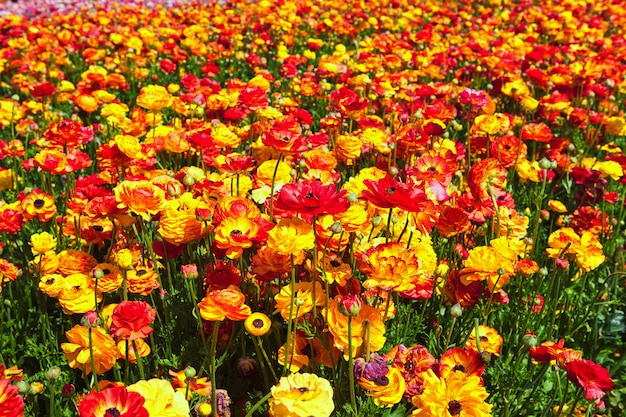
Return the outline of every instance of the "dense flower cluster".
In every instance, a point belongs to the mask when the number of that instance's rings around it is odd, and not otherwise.
[[[61,392],[80,416],[224,416],[263,413],[276,416],[376,415],[378,407],[395,407],[394,415],[447,416],[534,415],[556,407],[557,416],[582,404],[622,412],[618,355],[623,345],[624,249],[626,138],[626,13],[617,1],[489,2],[279,0],[191,2],[102,1],[40,9],[0,5],[0,165],[0,297],[7,309],[0,319],[0,415],[20,416],[45,402],[30,400],[44,391],[42,383],[15,385],[3,365],[7,361],[37,374],[32,358],[49,361],[65,357],[63,372],[49,372],[50,409]]]

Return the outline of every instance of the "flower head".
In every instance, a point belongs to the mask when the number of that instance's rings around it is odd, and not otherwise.
[[[227,318],[231,320],[238,321],[245,320],[251,313],[250,307],[245,304],[245,296],[239,289],[232,287],[221,290],[216,290],[208,291],[206,296],[202,299],[198,305],[201,317],[205,320],[212,321],[221,321]]]
[[[268,401],[270,408],[270,415],[277,417],[307,417],[311,416],[322,417],[329,417],[334,409],[333,394],[333,390],[329,381],[314,374],[302,373],[296,373],[280,379],[279,383],[271,388],[272,397]]]
[[[149,325],[156,319],[156,311],[148,303],[141,301],[123,301],[116,306],[111,317],[112,321],[110,329],[111,334],[115,336],[130,340],[144,339],[150,335],[154,329]]]
[[[568,379],[583,389],[585,398],[592,401],[602,398],[605,394],[613,389],[613,382],[607,369],[589,360],[578,359],[564,363]]]
[[[78,406],[79,417],[151,417],[144,406],[145,399],[140,393],[128,391],[126,387],[110,387],[98,392],[92,392],[85,397]]]

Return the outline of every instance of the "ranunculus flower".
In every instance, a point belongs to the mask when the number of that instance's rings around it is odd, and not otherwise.
[[[70,367],[82,370],[84,375],[92,372],[92,366],[89,348],[89,328],[77,325],[65,333],[68,343],[62,343],[61,347],[64,352]],[[111,369],[114,365],[119,355],[119,352],[113,339],[108,335],[104,329],[100,327],[92,328],[93,358],[95,365],[95,373],[101,374]]]
[[[21,395],[19,395],[19,388],[11,383],[11,379],[0,379],[0,410],[2,417],[20,417],[24,415],[23,413],[25,405],[24,401]]]
[[[85,397],[80,403],[78,409],[79,417],[108,417],[112,416],[119,417],[151,417],[144,406],[145,400],[141,394],[128,391],[126,387],[111,387],[105,389],[100,392],[92,392]]]
[[[238,288],[227,288],[222,290],[209,291],[206,296],[202,299],[198,305],[201,317],[205,320],[212,321],[221,321],[227,318],[231,320],[238,321],[245,320],[251,313],[250,307],[245,304],[245,297]]]
[[[189,405],[185,398],[184,392],[175,390],[170,382],[160,379],[151,379],[149,380],[143,380],[129,386],[127,391],[140,394],[146,399],[144,406],[147,410],[150,417],[188,417],[190,412]]]
[[[311,215],[332,214],[336,214],[345,211],[349,206],[349,202],[345,197],[346,191],[345,189],[338,192],[334,184],[326,186],[319,181],[312,181],[306,182],[302,181],[295,184],[288,184],[283,186],[275,203],[274,208],[295,213]]]
[[[279,383],[271,388],[272,397],[268,401],[270,408],[270,415],[277,417],[307,417],[311,416],[322,417],[329,417],[334,409],[333,394],[333,390],[329,381],[314,374],[304,373],[296,373],[280,379]]]
[[[110,331],[113,336],[131,340],[144,339],[150,335],[154,329],[149,325],[156,319],[156,311],[148,303],[141,301],[122,301],[114,310],[111,318],[112,320]]]
[[[587,400],[593,401],[603,397],[605,394],[613,389],[613,383],[608,370],[600,365],[588,360],[579,359],[568,362],[564,364],[568,379],[580,387],[584,389],[584,395]]]

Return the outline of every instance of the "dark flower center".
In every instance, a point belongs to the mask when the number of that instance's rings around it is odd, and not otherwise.
[[[241,236],[243,234],[242,231],[241,231],[237,229],[233,230],[230,233],[231,236]]]
[[[56,281],[53,279],[48,279],[46,282],[47,285],[50,285],[54,283]]]
[[[460,402],[456,400],[455,400],[448,402],[448,411],[450,415],[455,416],[459,415],[462,410],[462,406]]]
[[[457,371],[466,372],[466,368],[462,365],[461,364],[457,364],[453,369],[455,371]]]
[[[314,196],[312,192],[308,192],[305,196],[305,198],[310,199],[314,197]]]
[[[143,270],[138,270],[136,273],[137,276],[141,276],[147,274],[147,271],[142,269]]]
[[[304,393],[309,391],[310,390],[306,387],[301,387],[299,388],[296,389],[301,393]]]
[[[428,170],[429,171],[432,173],[435,173],[437,171],[435,167],[429,167]]]
[[[116,408],[110,408],[105,411],[105,417],[119,417],[121,414],[121,412]]]
[[[490,340],[485,336],[480,336],[480,338],[479,338],[481,342],[487,342]]]
[[[394,193],[396,189],[395,187],[390,187],[387,189],[387,193],[390,194],[394,194]]]
[[[336,260],[332,260],[329,262],[331,266],[335,267],[335,268],[340,266],[342,264],[338,261]]]
[[[373,382],[380,386],[387,386],[389,383],[389,381],[388,377],[383,375],[384,376],[382,376],[375,378]]]
[[[98,232],[101,232],[105,229],[101,226],[99,225],[95,225],[94,224],[93,229]]]
[[[33,203],[36,208],[42,208],[44,206],[45,202],[43,199],[38,199],[33,202],[35,203]]]
[[[108,275],[111,271],[108,269],[104,269],[103,271],[104,275]]]
[[[255,319],[252,324],[253,324],[254,327],[259,329],[263,328],[264,324],[263,320],[259,319]]]

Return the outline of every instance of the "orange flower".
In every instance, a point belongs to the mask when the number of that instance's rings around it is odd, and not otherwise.
[[[484,325],[479,325],[479,338],[480,350],[478,347],[476,336],[476,331],[475,327],[465,345],[465,349],[472,349],[479,352],[484,351],[499,356],[500,354],[500,349],[503,342],[503,339],[495,329]]]
[[[57,208],[53,197],[37,189],[35,189],[24,198],[21,202],[21,207],[25,220],[31,220],[37,218],[42,222],[49,222],[54,216],[56,214]]]
[[[250,307],[245,304],[245,296],[239,289],[233,287],[221,290],[208,291],[206,296],[202,299],[198,305],[201,317],[205,320],[212,321],[221,321],[227,318],[231,320],[238,321],[245,320],[251,313]]]
[[[445,352],[440,359],[439,364],[439,375],[446,380],[450,374],[456,372],[462,372],[468,375],[476,375],[481,377],[484,371],[484,364],[479,355],[475,350],[456,347]]]
[[[364,254],[360,268],[363,273],[367,275],[367,280],[362,284],[366,288],[378,287],[385,291],[389,291],[394,290],[399,292],[411,289],[414,282],[420,279],[423,274],[421,267],[421,263],[412,249],[408,249],[396,242],[393,242],[385,244],[379,245],[370,249]]]
[[[185,193],[178,199],[169,201],[159,220],[158,234],[167,242],[176,245],[181,245],[198,240],[204,237],[206,233],[206,227],[205,222],[198,221],[196,213],[196,209],[199,205],[199,201],[194,199],[192,193]]]
[[[125,208],[132,213],[141,216],[144,220],[149,221],[151,216],[159,213],[166,208],[167,204],[165,197],[165,192],[147,180],[142,180],[138,181],[122,181],[114,190],[116,200],[118,203],[117,208]]]
[[[363,303],[358,315],[352,318],[352,357],[358,356],[358,352],[362,351],[364,343],[369,343],[369,351],[377,351],[383,347],[386,339],[384,335],[385,331],[385,327],[380,313],[373,307],[365,303]],[[330,332],[333,336],[333,342],[335,347],[343,352],[346,361],[349,355],[348,330],[348,317],[340,312],[338,306],[339,295],[333,299],[329,300],[329,306],[325,313],[326,321]],[[369,342],[366,338],[365,329],[365,325],[369,326]]]
[[[144,295],[150,294],[152,290],[159,288],[158,276],[156,271],[152,268],[146,267],[139,267],[135,269],[127,271],[128,292]]]
[[[498,160],[494,158],[490,158],[480,160],[471,167],[468,174],[468,185],[472,194],[476,199],[483,200],[490,200],[491,198],[490,188],[494,191],[500,190],[504,184],[506,180],[507,171],[502,166]]]
[[[61,347],[64,352],[70,367],[82,370],[84,375],[92,373],[92,366],[89,348],[89,330],[86,326],[76,325],[66,332],[68,343],[62,343]],[[111,369],[114,365],[119,355],[119,352],[113,339],[107,334],[103,328],[97,327],[91,329],[92,337],[92,350],[96,373],[101,374]]]
[[[5,283],[14,281],[18,278],[19,272],[19,268],[12,263],[4,259],[0,259],[0,285],[4,285]]]
[[[222,220],[215,228],[215,242],[218,248],[226,250],[226,256],[231,259],[239,258],[242,254],[244,249],[250,248],[253,244],[265,240],[266,234],[264,230],[258,225],[260,224],[246,217],[228,217]]]
[[[59,272],[65,275],[68,275],[76,273],[89,274],[93,268],[97,265],[97,260],[92,256],[86,252],[75,250],[66,250],[59,253]]]
[[[193,392],[203,397],[209,396],[211,393],[211,384],[206,377],[197,378],[199,377],[188,378],[185,374],[185,370],[175,371],[170,370],[169,375],[173,377],[171,382],[176,391],[186,393],[188,385],[189,387],[188,399],[190,399]]]

